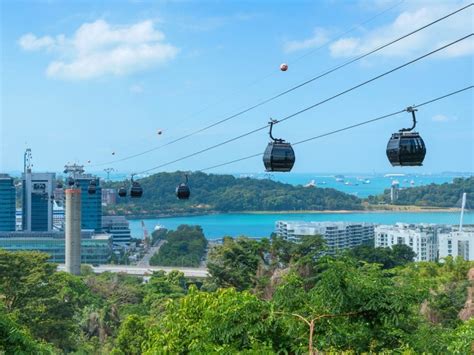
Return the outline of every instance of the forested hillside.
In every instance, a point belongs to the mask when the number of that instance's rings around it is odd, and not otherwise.
[[[474,263],[448,257],[443,265],[434,262],[414,263],[410,261],[410,250],[379,250],[359,249],[347,255],[317,258],[324,242],[312,236],[298,243],[276,238],[259,241],[247,238],[225,239],[223,244],[213,249],[208,261],[210,278],[198,281],[186,279],[179,271],[153,273],[146,284],[139,277],[107,273],[95,275],[85,266],[80,277],[56,271],[56,265],[47,262],[48,255],[35,252],[9,252],[0,250],[0,353],[11,354],[163,354],[302,354],[306,353],[385,354],[470,354],[474,334],[474,319],[463,321],[457,316],[467,300],[467,273]]]
[[[143,196],[140,200],[127,198],[120,200],[119,204],[107,212],[111,213],[118,212],[123,213],[144,214],[209,212],[214,211],[223,212],[236,211],[274,211],[297,210],[353,210],[362,209],[360,198],[329,188],[305,188],[301,186],[294,186],[266,179],[262,180],[247,178],[236,178],[231,175],[210,175],[198,172],[189,175],[189,185],[191,189],[191,198],[187,201],[181,201],[177,199],[174,192],[177,185],[184,180],[184,173],[180,172],[173,173],[159,173],[143,179],[139,180],[144,190]],[[105,185],[118,188],[121,183],[109,183]]]
[[[424,186],[414,187],[399,190],[398,200],[394,204],[401,205],[411,205],[437,207],[460,207],[460,201],[463,193],[466,192],[472,201],[474,198],[474,177],[470,177],[468,178],[455,178],[452,183],[436,184],[432,184]],[[386,189],[382,195],[375,196],[371,196],[368,198],[369,202],[374,204],[381,203],[390,203],[390,190]]]

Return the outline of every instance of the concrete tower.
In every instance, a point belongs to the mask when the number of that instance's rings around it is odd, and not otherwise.
[[[65,190],[65,243],[65,259],[66,271],[75,275],[80,275],[81,255],[81,188],[70,188]]]

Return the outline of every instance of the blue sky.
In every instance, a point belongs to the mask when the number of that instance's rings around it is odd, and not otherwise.
[[[440,46],[473,32],[473,12],[471,8],[397,44],[226,123],[177,143],[138,158],[97,167],[91,165],[117,159],[155,147],[241,110],[463,6],[467,1],[285,1],[160,1],[6,1],[1,2],[1,78],[0,171],[21,170],[23,150],[32,147],[35,170],[60,171],[66,162],[84,163],[93,172],[109,166],[124,172],[141,171],[167,162],[264,125],[270,117],[278,119],[324,99]],[[473,37],[466,41],[276,126],[274,135],[293,142],[401,109],[473,84]],[[385,147],[391,133],[410,124],[410,116],[406,114],[294,147],[297,157],[294,172],[411,172],[415,169],[393,169],[385,157]],[[473,90],[419,109],[417,127],[428,147],[428,153],[420,172],[474,171]],[[195,170],[263,151],[268,141],[267,133],[263,131],[211,151],[166,167],[158,171]],[[261,159],[256,158],[217,169],[211,172],[256,172],[264,170]],[[390,7],[394,7],[366,24],[360,24]],[[280,72],[279,65],[284,62],[289,64],[288,72]],[[353,30],[334,41],[342,32]]]

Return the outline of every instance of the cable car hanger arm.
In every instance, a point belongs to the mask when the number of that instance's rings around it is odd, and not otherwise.
[[[411,128],[403,128],[398,131],[400,132],[409,132],[413,130],[416,126],[417,121],[416,120],[415,112],[419,110],[413,107],[415,106],[410,106],[406,108],[406,112],[412,112],[413,124]]]

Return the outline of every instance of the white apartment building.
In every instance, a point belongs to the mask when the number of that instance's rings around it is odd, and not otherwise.
[[[283,237],[289,240],[298,240],[300,237],[308,235],[321,235],[326,242],[328,250],[328,254],[333,254],[337,251],[354,247],[370,241],[374,238],[374,225],[370,223],[340,222],[315,222],[293,221],[277,221],[275,224],[275,232],[278,236]]]
[[[457,257],[459,256],[464,258],[464,260],[474,261],[474,228],[470,227],[468,228],[464,227],[462,231],[456,230],[449,233],[439,233],[439,257],[440,259],[444,258],[448,256]]]
[[[415,261],[433,261],[438,259],[438,235],[442,232],[449,233],[452,228],[444,225],[428,224],[415,224],[397,223],[394,225],[380,225],[375,227],[375,247],[391,247],[397,244],[404,244],[410,247],[416,254]]]

